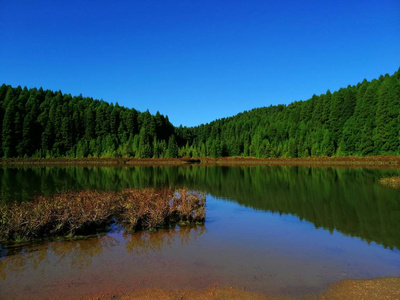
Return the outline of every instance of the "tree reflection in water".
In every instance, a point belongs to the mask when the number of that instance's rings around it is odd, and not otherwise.
[[[35,245],[10,248],[8,255],[0,259],[0,279],[5,280],[8,273],[18,273],[22,274],[30,269],[36,272],[42,272],[46,266],[67,262],[70,268],[82,268],[89,267],[95,259],[103,255],[107,251],[124,244],[128,253],[143,254],[160,251],[174,243],[179,242],[183,245],[195,240],[206,231],[205,225],[194,225],[182,227],[176,226],[173,228],[151,233],[149,232],[140,232],[133,234],[119,232],[115,234],[109,234],[85,239],[68,241],[57,241]]]
[[[162,251],[166,247],[171,246],[171,244],[180,241],[181,245],[183,245],[194,241],[206,231],[205,225],[197,225],[193,226],[187,226],[181,227],[177,226],[173,229],[166,230],[162,230],[153,233],[143,232],[135,234],[123,234],[123,236],[126,241],[126,248],[129,253],[143,254],[147,254],[151,251]]]
[[[299,219],[311,222],[318,228],[328,229],[332,232],[336,230],[346,235],[358,237],[368,242],[375,242],[391,249],[400,249],[400,210],[399,191],[388,188],[379,184],[380,177],[399,176],[400,170],[377,170],[358,168],[329,168],[278,166],[230,167],[211,166],[207,167],[195,166],[186,167],[139,167],[125,168],[97,167],[0,168],[0,193],[2,202],[19,201],[27,201],[34,193],[51,194],[58,191],[90,189],[105,190],[119,190],[131,187],[139,188],[167,186],[173,188],[185,187],[210,194],[219,198],[225,198],[251,208],[271,212],[296,215]]]

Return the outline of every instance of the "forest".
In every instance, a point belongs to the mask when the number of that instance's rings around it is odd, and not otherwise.
[[[370,81],[364,80],[356,85],[346,87],[334,92],[328,90],[325,94],[314,95],[308,100],[294,102],[288,105],[281,105],[258,108],[195,127],[176,127],[171,124],[168,117],[157,112],[154,116],[148,111],[143,112],[95,99],[35,88],[30,89],[3,84],[0,89],[0,157],[8,158],[51,157],[125,157],[148,158],[181,157],[210,157],[239,156],[265,158],[276,157],[293,157],[395,155],[400,155],[400,69],[392,75],[387,74]]]

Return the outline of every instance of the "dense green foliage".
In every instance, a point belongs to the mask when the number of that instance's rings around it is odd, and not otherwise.
[[[390,154],[400,154],[400,70],[391,76],[386,75],[370,82],[366,80],[354,86],[349,86],[332,93],[328,90],[326,94],[316,95],[306,101],[298,101],[286,106],[282,105],[259,108],[193,128],[179,128],[178,133],[188,142],[187,146],[181,149],[181,155],[216,156],[289,157],[365,155]]]
[[[142,113],[135,110],[80,96],[74,97],[70,95],[41,89],[14,88],[3,84],[0,88],[0,133],[0,156],[7,157],[129,157],[165,157],[170,143],[172,148],[177,141],[173,138],[174,128],[167,118],[158,113],[154,116],[147,111]]]
[[[289,105],[282,105],[259,108],[193,128],[182,127],[176,128],[169,122],[168,118],[158,113],[154,116],[147,111],[143,113],[101,101],[39,89],[15,88],[3,84],[0,88],[0,157],[144,157],[213,156],[295,157],[393,154],[400,154],[400,70],[390,76],[387,74],[369,82],[365,80],[355,86],[349,86],[332,93],[328,90],[324,95],[314,95],[310,100],[294,102]]]

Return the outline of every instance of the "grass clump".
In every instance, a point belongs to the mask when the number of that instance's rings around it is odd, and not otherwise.
[[[400,189],[400,177],[398,176],[390,176],[392,177],[387,177],[379,179],[379,183],[386,186],[397,189]]]
[[[205,198],[203,194],[185,189],[174,191],[167,189],[158,190],[152,189],[136,190],[128,189],[121,192],[121,196],[123,200],[121,204],[121,212],[119,216],[120,223],[129,231],[135,231],[143,229],[153,230],[161,227],[165,227],[171,224],[175,224],[204,222],[205,218]]]
[[[153,230],[183,221],[189,223],[204,222],[205,216],[205,198],[203,194],[183,189],[176,191],[169,189],[126,189],[119,192],[108,192],[84,191],[63,193],[52,196],[43,196],[35,197],[32,202],[16,203],[10,205],[0,204],[0,241],[20,241],[51,236],[80,235],[96,232],[96,229],[106,226],[117,221],[129,231],[133,231],[145,229]]]

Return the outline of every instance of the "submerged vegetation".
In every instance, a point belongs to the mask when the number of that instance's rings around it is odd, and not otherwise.
[[[334,92],[328,90],[325,94],[315,95],[305,101],[297,101],[290,104],[259,108],[195,127],[175,127],[162,114],[151,115],[148,111],[142,112],[86,97],[70,95],[36,88],[30,89],[5,85],[0,86],[0,157],[11,158],[51,158],[66,157],[70,158],[101,157],[111,158],[120,157],[151,158],[180,157],[206,157],[237,156],[262,158],[297,157],[392,155],[400,155],[400,141],[397,136],[400,131],[400,70],[391,75],[387,74],[371,81],[364,80],[356,85],[346,87]]]
[[[392,188],[399,189],[400,189],[400,177],[398,176],[393,176],[389,177],[381,178],[379,181],[381,184]]]
[[[167,227],[173,224],[185,225],[191,223],[205,222],[205,198],[203,194],[183,189],[175,191],[168,189],[125,189],[120,192],[106,192],[88,191],[70,192],[49,196],[36,196],[32,202],[15,203],[10,205],[0,204],[0,240],[6,241],[10,240],[19,241],[50,236],[84,234],[96,231],[99,227],[103,227],[117,221],[128,231],[134,231],[144,229],[152,230],[162,227]]]

